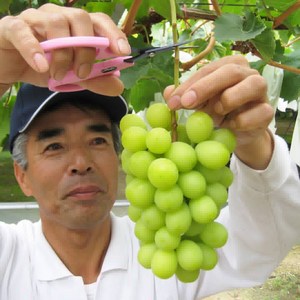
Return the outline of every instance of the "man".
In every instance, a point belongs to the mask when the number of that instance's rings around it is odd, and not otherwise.
[[[300,188],[296,167],[290,160],[287,148],[283,140],[271,134],[267,128],[273,114],[272,109],[267,102],[265,81],[255,71],[250,69],[245,59],[239,56],[228,57],[204,67],[178,88],[168,87],[164,94],[170,108],[202,109],[210,113],[216,123],[231,128],[238,136],[238,144],[231,163],[236,178],[229,191],[229,206],[222,210],[219,220],[229,229],[229,241],[219,252],[219,262],[214,270],[201,273],[199,279],[191,284],[182,284],[174,277],[163,281],[139,265],[136,258],[139,245],[133,233],[133,225],[127,217],[118,218],[109,213],[116,197],[118,161],[116,124],[126,112],[126,103],[118,96],[122,90],[122,83],[114,76],[83,81],[82,85],[87,91],[72,93],[52,93],[46,88],[49,77],[60,78],[71,68],[83,79],[88,75],[94,54],[86,49],[56,51],[49,66],[37,41],[60,36],[81,35],[103,35],[110,38],[112,51],[118,54],[124,54],[128,51],[126,40],[121,32],[103,15],[88,14],[79,10],[46,5],[40,9],[26,11],[19,16],[2,19],[0,25],[0,78],[3,93],[13,82],[20,80],[34,85],[24,85],[19,93],[12,117],[10,137],[10,148],[13,154],[16,178],[25,194],[34,196],[39,204],[41,221],[34,224],[25,220],[16,225],[0,224],[0,299],[14,300],[19,299],[129,299],[196,299],[231,288],[251,286],[262,283],[285,256],[293,245],[299,242],[300,208],[299,194]]]

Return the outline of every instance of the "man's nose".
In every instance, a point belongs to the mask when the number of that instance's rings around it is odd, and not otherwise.
[[[92,164],[93,166],[92,159],[90,153],[86,150],[82,148],[71,151],[73,152],[70,154],[70,158],[69,171],[70,175],[84,175],[90,172],[92,172],[93,169]]]

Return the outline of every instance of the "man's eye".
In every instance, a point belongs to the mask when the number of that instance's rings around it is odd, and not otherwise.
[[[94,139],[93,138],[92,144],[95,145],[99,145],[107,143],[106,139],[102,137],[98,137]]]
[[[56,151],[61,149],[63,147],[58,143],[54,143],[49,145],[45,148],[45,151]]]

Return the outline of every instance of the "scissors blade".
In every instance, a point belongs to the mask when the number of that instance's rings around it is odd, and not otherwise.
[[[186,41],[173,44],[160,47],[153,47],[140,50],[138,55],[134,56],[133,56],[130,58],[125,59],[124,62],[133,63],[137,60],[143,58],[147,57],[151,57],[155,56],[156,53],[168,51],[173,49],[182,45],[188,44],[189,43],[193,41],[188,40],[190,41]]]

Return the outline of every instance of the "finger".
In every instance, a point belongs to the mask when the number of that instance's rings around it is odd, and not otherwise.
[[[47,13],[42,10],[38,10],[30,9],[31,10],[26,10],[20,14],[20,18],[22,18],[39,37],[42,40],[46,40],[66,36],[70,36],[70,29],[68,21],[63,14],[55,13]],[[60,49],[51,52],[50,72],[50,76],[56,79],[56,80],[60,80],[64,77],[66,72],[71,68],[72,64],[73,57],[73,53],[72,49]]]
[[[254,75],[246,77],[244,80],[233,86],[225,90],[221,96],[219,102],[218,100],[214,106],[215,112],[221,115],[225,115],[244,105],[253,101],[258,102],[267,102],[267,84],[264,78],[258,74],[254,74]]]
[[[21,18],[8,16],[1,19],[0,21],[3,25],[0,26],[0,44],[2,48],[8,50],[12,51],[17,50],[18,52],[23,58],[30,67],[37,72],[43,73],[48,71],[49,67],[48,61],[45,57],[44,52],[40,45],[38,40],[33,34],[31,29],[29,25],[25,22]]]
[[[89,14],[85,11],[80,9],[74,8],[63,8],[49,4],[42,7],[42,11],[53,14],[60,14],[61,18],[60,22],[66,22],[67,30],[62,30],[59,36],[94,36],[94,31],[92,21]],[[65,64],[62,65],[62,70],[60,75],[65,75],[65,70],[69,70],[72,68],[75,73],[79,78],[83,78],[87,77],[90,73],[95,59],[96,53],[95,48],[89,47],[82,47],[80,48],[68,49],[64,49],[55,51],[57,61],[64,60]],[[58,33],[54,33],[56,38]],[[67,59],[65,59],[65,55],[67,55]],[[62,24],[58,26],[64,26]],[[50,38],[54,38],[52,35]]]
[[[225,90],[237,84],[248,76],[252,74],[257,71],[247,68],[241,67],[240,65],[232,64],[228,64],[221,67],[214,72],[197,81],[197,82],[190,86],[189,90],[184,93],[181,97],[181,106],[188,108],[193,108],[213,97],[221,93]]]
[[[116,96],[120,95],[123,91],[124,90],[124,86],[122,82],[119,78],[119,77],[111,75],[105,75],[107,76],[102,76],[84,81],[82,81],[79,83],[82,88],[93,91],[93,92],[109,96]]]
[[[92,20],[94,28],[94,31],[96,35],[103,36],[108,38],[110,42],[110,47],[113,52],[118,55],[127,55],[131,53],[131,49],[129,44],[125,35],[116,25],[110,17],[104,14],[100,13],[93,13],[95,14],[90,14],[90,16]]]
[[[263,103],[255,103],[247,104],[244,109],[239,112],[240,113],[235,113],[226,118],[222,125],[222,126],[227,127],[235,131],[250,131],[266,129],[270,123],[274,115],[274,111],[271,105],[265,102]]]
[[[235,70],[237,71],[241,69],[249,69],[249,63],[244,57],[240,55],[235,56],[229,56],[213,62],[200,69],[189,79],[182,84],[169,96],[168,100],[170,103],[172,109],[176,109],[184,107],[187,108],[192,108],[200,104],[198,100],[197,98],[199,93],[201,93],[209,87],[206,82],[213,83],[210,87],[214,90],[216,85],[223,80],[222,75],[225,79]],[[220,70],[226,68],[226,74],[220,72]],[[205,97],[201,97],[199,100],[203,102]],[[214,77],[205,78],[215,73]],[[232,66],[233,70],[228,67],[228,65]],[[200,91],[194,90],[200,88]],[[216,91],[216,94],[220,92],[221,91]],[[207,97],[214,97],[211,95]]]

